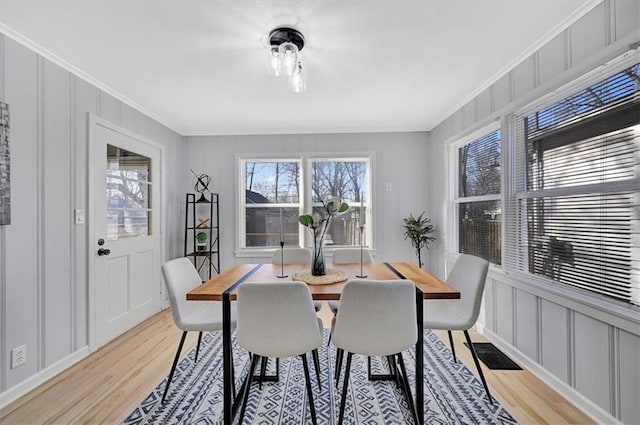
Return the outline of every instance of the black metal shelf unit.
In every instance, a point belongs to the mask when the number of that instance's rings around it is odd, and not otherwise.
[[[206,194],[202,193],[196,200],[196,194],[186,193],[186,200],[184,255],[192,260],[203,281],[210,279],[214,273],[220,274],[219,233],[219,195],[215,193]]]

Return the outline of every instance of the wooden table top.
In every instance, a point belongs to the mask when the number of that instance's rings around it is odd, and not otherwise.
[[[187,300],[198,300],[221,301],[223,292],[240,280],[247,282],[267,282],[290,281],[295,272],[308,269],[310,265],[296,264],[284,265],[284,271],[289,277],[280,279],[275,277],[281,273],[281,264],[238,264],[231,267],[186,294]],[[393,263],[372,263],[363,265],[363,270],[370,280],[392,280],[400,279],[393,269],[412,282],[423,292],[424,299],[460,299],[459,291],[411,263],[403,262],[395,262]],[[347,281],[332,284],[308,285],[314,300],[339,300],[343,287],[348,280],[359,279],[355,276],[360,274],[360,263],[355,264],[342,264],[334,266],[327,263],[327,267],[341,270],[347,273],[348,277]],[[236,299],[236,293],[234,289],[230,294],[231,301]]]

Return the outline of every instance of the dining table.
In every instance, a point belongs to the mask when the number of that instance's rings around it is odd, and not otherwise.
[[[460,292],[426,271],[409,262],[386,262],[382,263],[326,265],[328,269],[341,270],[346,276],[346,280],[328,284],[308,284],[313,300],[339,300],[343,289],[347,281],[364,278],[375,280],[387,280],[408,279],[414,283],[416,290],[416,305],[418,336],[415,348],[415,410],[416,422],[422,425],[424,420],[424,395],[423,382],[424,378],[423,301],[431,299],[460,299]],[[310,269],[310,265],[300,264],[267,264],[235,264],[186,294],[186,300],[222,302],[223,326],[222,334],[223,342],[223,424],[231,425],[241,397],[235,397],[233,380],[231,302],[236,300],[238,286],[246,282],[258,283],[291,280],[297,272]]]

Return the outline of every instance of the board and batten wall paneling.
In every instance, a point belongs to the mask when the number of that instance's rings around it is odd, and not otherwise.
[[[73,254],[71,250],[71,206],[70,188],[72,184],[70,177],[71,162],[70,153],[70,102],[70,74],[56,65],[42,59],[43,65],[43,96],[42,103],[44,114],[41,133],[43,145],[42,159],[43,193],[41,210],[43,215],[43,266],[44,344],[44,367],[48,366],[72,352],[73,348],[71,342],[74,325],[71,320],[71,258]]]
[[[515,275],[502,272],[499,268],[492,268],[489,273],[482,316],[479,320],[488,338],[515,355],[520,361],[534,369],[557,390],[600,422],[611,423],[617,420],[627,424],[637,424],[640,419],[640,375],[639,371],[640,345],[640,324],[621,321],[616,315],[603,312],[594,307],[568,300],[529,284]],[[636,0],[605,0],[533,53],[442,122],[430,132],[430,176],[448,172],[448,144],[513,112],[629,50],[631,46],[640,41],[640,3]],[[445,240],[430,251],[431,269],[443,278],[451,264],[447,249],[454,250],[455,240]],[[449,222],[447,189],[432,184],[430,204],[446,206],[434,209],[434,223],[441,228]],[[475,122],[469,123],[471,109],[478,111]]]
[[[39,290],[38,279],[38,199],[37,195],[39,170],[36,163],[38,131],[36,125],[38,93],[38,56],[9,39],[4,39],[4,71],[5,101],[9,104],[10,112],[11,188],[12,220],[10,225],[4,227],[6,241],[2,254],[6,267],[5,297],[2,301],[4,315],[2,324],[5,334],[4,348],[5,362],[2,369],[5,376],[5,389],[14,385],[35,374],[39,369],[37,354],[40,346],[39,331],[41,319],[38,307]],[[27,364],[15,369],[10,369],[10,350],[23,344],[27,344]]]
[[[89,114],[97,115],[162,145],[165,153],[164,188],[167,202],[164,213],[165,259],[181,256],[182,224],[179,220],[184,192],[184,181],[187,176],[185,138],[12,39],[0,34],[0,99],[10,106],[11,148],[12,224],[0,227],[0,350],[0,403],[7,403],[78,359],[87,352],[88,330],[88,255],[95,255],[95,241],[88,241],[86,224],[74,224],[74,209],[82,209],[88,213],[87,196]],[[21,345],[27,345],[27,363],[14,369],[10,368],[10,351]]]
[[[222,269],[237,262],[248,262],[247,257],[233,257],[236,248],[237,204],[237,188],[236,154],[247,154],[282,156],[318,153],[328,155],[363,153],[373,153],[372,191],[374,195],[374,242],[378,261],[390,261],[395,260],[416,261],[410,243],[402,238],[402,218],[411,213],[426,211],[426,216],[431,216],[433,206],[426,202],[431,185],[425,183],[428,179],[428,169],[425,158],[428,154],[428,134],[419,133],[386,133],[322,134],[188,137],[187,169],[210,175],[213,180],[212,190],[220,192],[221,259]],[[264,262],[268,257],[252,257],[251,262]],[[185,185],[192,192],[192,174]],[[391,183],[392,191],[386,191],[386,183]],[[439,175],[438,184],[444,184],[443,178]]]
[[[541,356],[540,363],[543,366],[564,382],[570,385],[569,376],[569,340],[568,310],[564,307],[549,301],[541,299],[541,339],[540,344]]]

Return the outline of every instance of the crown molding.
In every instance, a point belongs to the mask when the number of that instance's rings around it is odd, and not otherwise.
[[[605,0],[589,0],[564,20],[555,26],[534,44],[527,49],[521,52],[518,56],[508,63],[485,82],[455,105],[438,119],[434,120],[435,124],[428,129],[429,132],[439,125],[457,111],[463,107],[486,89],[488,88],[530,56],[536,52],[558,35],[560,34],[604,1]]]
[[[126,104],[136,110],[182,136],[185,136],[185,132],[172,123],[165,120],[153,112],[149,110],[132,100],[78,68],[21,34],[4,24],[0,23],[0,33],[31,50],[42,57],[48,60],[95,87],[107,94]]]

